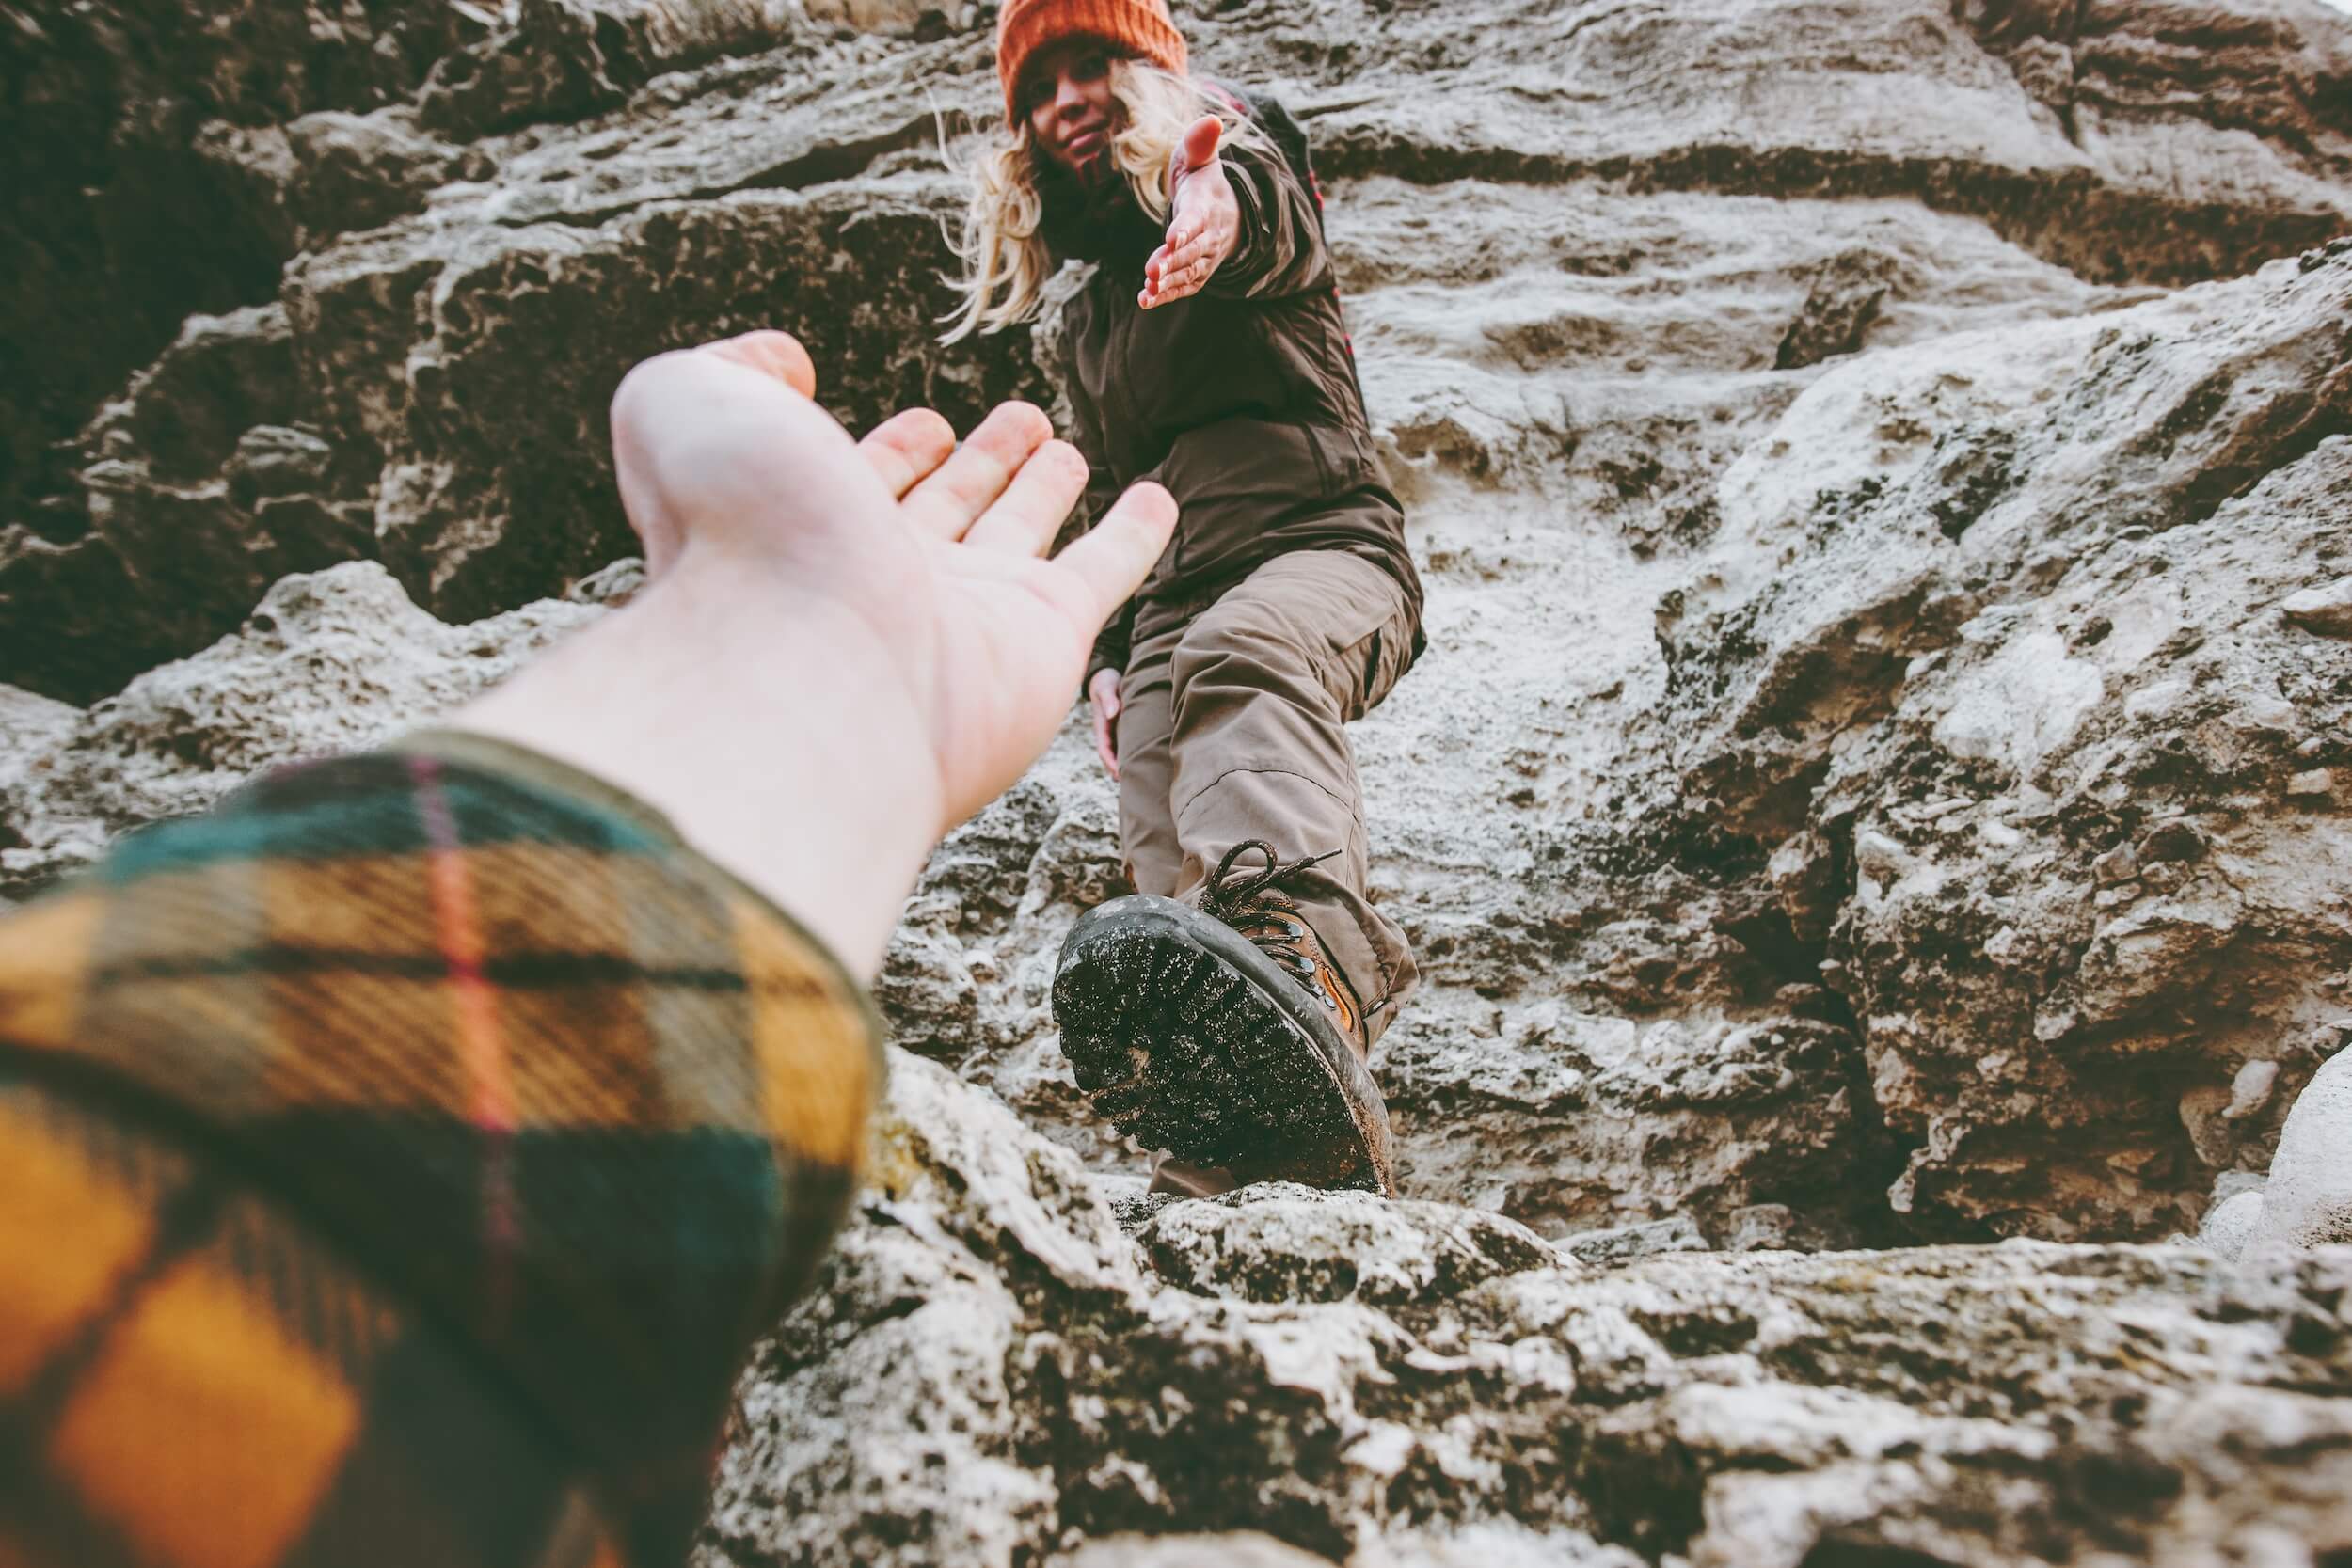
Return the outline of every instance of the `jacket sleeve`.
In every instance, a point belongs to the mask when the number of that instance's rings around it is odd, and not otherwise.
[[[1231,147],[1221,158],[1240,210],[1239,231],[1235,251],[1210,279],[1203,292],[1232,297],[1278,298],[1327,286],[1333,278],[1317,200],[1277,150],[1250,146]]]
[[[56,1540],[10,1541],[37,1565],[88,1562],[76,1543],[131,1541],[159,1568],[223,1560],[276,1566],[299,1544],[327,1541],[354,1567],[491,1557],[578,1507],[615,1548],[598,1560],[680,1563],[706,1508],[703,1486],[750,1339],[802,1284],[851,1198],[882,1066],[879,1027],[858,984],[788,917],[688,847],[658,816],[584,773],[485,737],[448,733],[271,774],[215,809],[127,838],[96,869],[0,921],[0,1341],[39,1370],[0,1393],[0,1419],[86,1433],[56,1476]]]
[[[1087,528],[1098,526],[1121,492],[1106,455],[1106,448],[1094,409],[1083,393],[1073,386],[1068,393],[1073,414],[1071,439],[1089,466],[1089,476],[1081,505]],[[1089,687],[1096,673],[1106,668],[1123,673],[1128,657],[1136,606],[1132,596],[1104,625],[1090,651],[1083,685]]]

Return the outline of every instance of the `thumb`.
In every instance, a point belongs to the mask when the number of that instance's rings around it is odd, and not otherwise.
[[[1055,560],[1084,584],[1093,597],[1081,628],[1088,640],[1097,634],[1111,613],[1138,589],[1168,545],[1179,513],[1174,498],[1157,483],[1140,481],[1127,489],[1102,521],[1065,548]]]
[[[1170,187],[1186,173],[1206,168],[1216,161],[1221,144],[1223,125],[1216,115],[1203,115],[1188,127],[1179,144],[1177,153],[1171,164]]]
[[[803,397],[814,398],[815,371],[808,352],[792,334],[773,329],[760,329],[702,346],[700,351],[721,358],[733,360],[784,383]]]

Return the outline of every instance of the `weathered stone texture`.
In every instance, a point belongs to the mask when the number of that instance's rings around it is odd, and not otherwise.
[[[0,748],[0,896],[20,895],[97,856],[114,832],[206,809],[228,791],[268,767],[375,745],[461,704],[603,610],[592,604],[545,600],[472,625],[450,626],[419,610],[379,564],[352,562],[323,572],[284,578],[271,589],[242,628],[197,656],[154,669],[85,712],[0,687],[7,744]]]
[[[1141,1159],[1090,1121],[1056,1048],[1045,994],[1069,924],[1120,885],[1114,803],[1077,717],[1029,776],[946,842],[915,888],[876,994],[904,1050],[875,1192],[827,1276],[746,1380],[706,1563],[1440,1564],[2274,1564],[2338,1568],[2352,1554],[2344,1253],[2352,1139],[2352,24],[2312,0],[1289,0],[1178,9],[1202,70],[1276,92],[1311,128],[1376,440],[1428,586],[1429,657],[1357,729],[1380,898],[1409,931],[1428,979],[1375,1062],[1396,1118],[1403,1204],[1272,1190],[1207,1205],[1144,1197]],[[605,401],[645,354],[762,324],[799,331],[852,427],[925,402],[964,425],[1000,397],[1054,398],[1056,324],[942,350],[955,173],[999,114],[987,8],[959,0],[319,0],[40,9],[1,2],[0,144],[0,897],[21,897],[137,823],[198,808],[270,762],[374,740],[457,702],[643,581],[610,482]]]
[[[747,1376],[703,1563],[1017,1563],[1101,1536],[1071,1566],[1343,1559],[1359,1565],[1514,1561],[1629,1568],[1662,1556],[1712,1568],[1784,1568],[1836,1562],[2109,1562],[2223,1563],[2241,1548],[2308,1565],[2352,1545],[2352,1249],[2279,1256],[2241,1273],[2193,1248],[2012,1244],[1865,1254],[1681,1255],[1592,1271],[1507,1221],[1443,1207],[1272,1186],[1163,1208],[1129,1241],[1073,1160],[930,1064],[901,1057],[880,1135],[875,1188],[814,1299],[789,1319]],[[1296,1560],[1260,1538],[1224,1545],[1225,1531],[1269,1535],[1311,1554]]]

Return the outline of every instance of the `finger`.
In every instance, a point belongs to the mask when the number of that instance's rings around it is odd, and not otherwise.
[[[1186,176],[1214,163],[1222,134],[1222,123],[1215,115],[1205,115],[1196,119],[1186,130],[1169,157],[1166,178],[1166,189],[1172,199]]]
[[[934,538],[959,540],[1004,492],[1023,465],[1053,436],[1050,420],[1031,404],[1012,402],[998,405],[947,459],[904,498],[901,515],[911,524]]]
[[[902,499],[918,482],[934,472],[955,450],[953,428],[944,417],[928,407],[904,410],[872,430],[859,443],[859,449],[894,499]]]
[[[1223,238],[1221,230],[1204,230],[1177,253],[1175,260],[1180,265],[1193,265],[1214,261]]]
[[[739,362],[781,381],[804,397],[813,397],[816,382],[814,365],[804,347],[792,335],[776,329],[761,329],[702,346],[698,351]]]
[[[1137,297],[1145,309],[1180,296],[1177,291],[1182,276],[1166,256],[1155,257],[1154,263],[1147,264],[1144,287]]]
[[[1026,555],[1042,554],[1085,490],[1089,469],[1083,456],[1067,442],[1052,439],[1041,446],[1024,463],[1001,496],[966,532],[964,542],[976,547],[1009,550]]]
[[[1198,292],[1200,283],[1178,276],[1169,276],[1157,289],[1147,289],[1139,297],[1139,303],[1143,309],[1149,309],[1187,297]]]
[[[1195,169],[1205,167],[1218,154],[1223,130],[1222,120],[1215,115],[1204,115],[1197,119],[1186,131],[1184,144],[1188,167]]]
[[[1117,778],[1117,762],[1109,721],[1110,715],[1098,707],[1093,721],[1093,736],[1099,756],[1113,778]]]
[[[1189,173],[1204,167],[1216,158],[1222,136],[1222,123],[1216,115],[1204,115],[1196,119],[1185,131],[1179,147],[1179,173]]]
[[[1130,487],[1099,523],[1060,553],[1056,563],[1077,578],[1093,596],[1094,610],[1083,630],[1090,636],[1141,584],[1165,549],[1177,519],[1177,505],[1172,496],[1156,483],[1143,482]]]

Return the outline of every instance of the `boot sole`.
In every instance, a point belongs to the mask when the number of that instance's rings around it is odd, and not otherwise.
[[[1195,1164],[1230,1167],[1243,1182],[1278,1177],[1321,1186],[1393,1192],[1386,1107],[1367,1070],[1306,990],[1246,938],[1175,900],[1141,895],[1104,904],[1081,919],[1065,942],[1052,997],[1063,1051],[1095,1110],[1130,1137]]]

